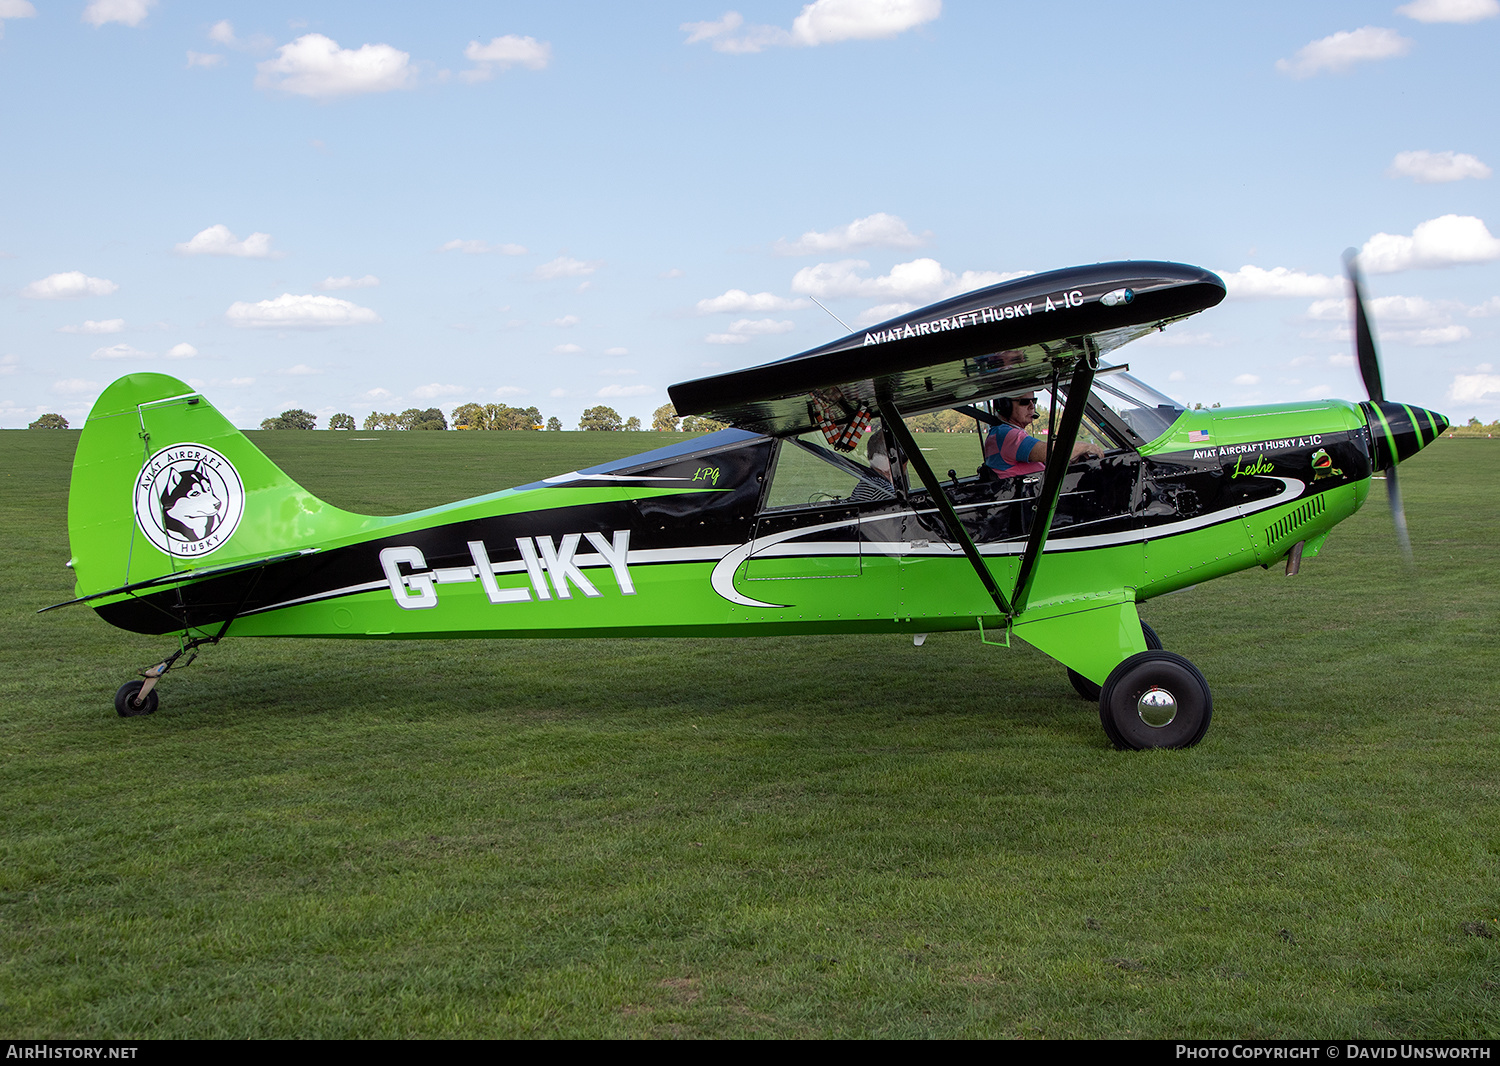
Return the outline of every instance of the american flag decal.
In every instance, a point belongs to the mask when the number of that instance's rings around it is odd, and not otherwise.
[[[1188,438],[1190,443],[1203,443],[1209,440],[1209,432],[1205,430],[1193,430],[1189,432]]]

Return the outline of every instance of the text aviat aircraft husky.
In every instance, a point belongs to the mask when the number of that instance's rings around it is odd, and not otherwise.
[[[358,516],[319,501],[286,476],[197,392],[167,375],[130,374],[104,390],[81,433],[72,478],[68,525],[79,599],[113,625],[144,634],[180,634],[179,650],[118,691],[115,708],[125,717],[156,710],[156,682],[187,652],[230,635],[363,638],[724,635],[973,631],[1027,641],[1067,667],[1079,692],[1098,699],[1105,732],[1120,748],[1187,747],[1202,738],[1212,713],[1209,687],[1191,662],[1162,648],[1136,612],[1141,602],[1227,573],[1285,561],[1291,574],[1366,497],[1375,471],[1387,470],[1396,514],[1394,468],[1447,428],[1441,415],[1385,400],[1356,282],[1357,349],[1371,399],[1188,411],[1105,361],[1121,345],[1221,302],[1224,283],[1207,270],[1164,262],[1119,262],[1032,275],[942,302],[784,360],[672,386],[677,412],[708,415],[733,427],[618,461],[409,515]],[[903,418],[953,408],[993,425],[1007,398],[1036,390],[1052,395],[1046,470],[1015,478],[931,470]],[[1082,431],[1103,445],[1104,455],[1068,461]]]

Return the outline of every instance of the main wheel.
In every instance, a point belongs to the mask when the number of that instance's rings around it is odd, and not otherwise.
[[[1070,668],[1067,671],[1069,679],[1075,690],[1082,698],[1091,702],[1097,701],[1101,694],[1101,687]],[[1146,622],[1142,621],[1141,626],[1147,650],[1161,650],[1163,645],[1156,631]]]
[[[1099,700],[1101,724],[1112,742],[1119,749],[1184,748],[1198,744],[1209,726],[1212,711],[1211,694],[1206,680],[1192,663],[1180,655],[1162,650],[1150,650],[1129,657],[1116,667],[1103,686]]]
[[[115,708],[119,716],[124,717],[140,716],[153,714],[158,709],[159,697],[154,687],[146,696],[143,702],[138,707],[134,701],[144,684],[144,680],[133,680],[122,685],[115,695]]]

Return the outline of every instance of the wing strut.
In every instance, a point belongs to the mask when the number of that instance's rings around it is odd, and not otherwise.
[[[1085,354],[1078,361],[1067,391],[1067,400],[1055,436],[1049,435],[1047,460],[1042,488],[1037,499],[1037,508],[1021,562],[1013,595],[1014,611],[1017,616],[1025,610],[1036,572],[1036,565],[1046,544],[1073,448],[1075,444],[1094,376],[1098,366],[1098,351],[1092,337],[1084,337]]]
[[[973,568],[1003,616],[1008,620],[1014,613],[1004,594],[999,587],[920,449],[915,443],[904,420],[888,392],[882,391],[877,395],[880,412],[886,429],[895,436],[904,455],[909,458],[947,524],[952,539],[959,543]]]

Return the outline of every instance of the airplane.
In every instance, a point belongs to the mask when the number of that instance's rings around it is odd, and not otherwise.
[[[120,717],[155,713],[161,678],[228,636],[381,639],[498,637],[721,636],[875,633],[973,632],[989,645],[1025,641],[1064,665],[1078,694],[1097,702],[1105,736],[1119,749],[1184,748],[1200,742],[1212,719],[1211,691],[1201,672],[1139,619],[1139,604],[1235,571],[1282,564],[1293,575],[1366,500],[1374,476],[1383,471],[1400,540],[1410,550],[1394,467],[1440,436],[1448,420],[1422,408],[1386,401],[1353,253],[1349,257],[1357,356],[1369,398],[1191,410],[1134,378],[1113,356],[1123,345],[1217,305],[1227,293],[1221,278],[1202,268],[1152,260],[1105,263],[1033,274],[935,303],[782,360],[670,386],[677,413],[708,416],[729,428],[640,454],[408,515],[356,515],[318,500],[281,471],[196,390],[169,376],[142,372],[121,377],[100,395],[78,440],[67,515],[76,598],[113,625],[141,634],[177,635],[177,648],[115,694]],[[1049,398],[1047,462],[997,473],[980,448],[1022,395],[1040,392]],[[905,420],[951,409],[975,420],[974,470],[934,470]],[[1080,438],[1098,446],[1073,459]]]

